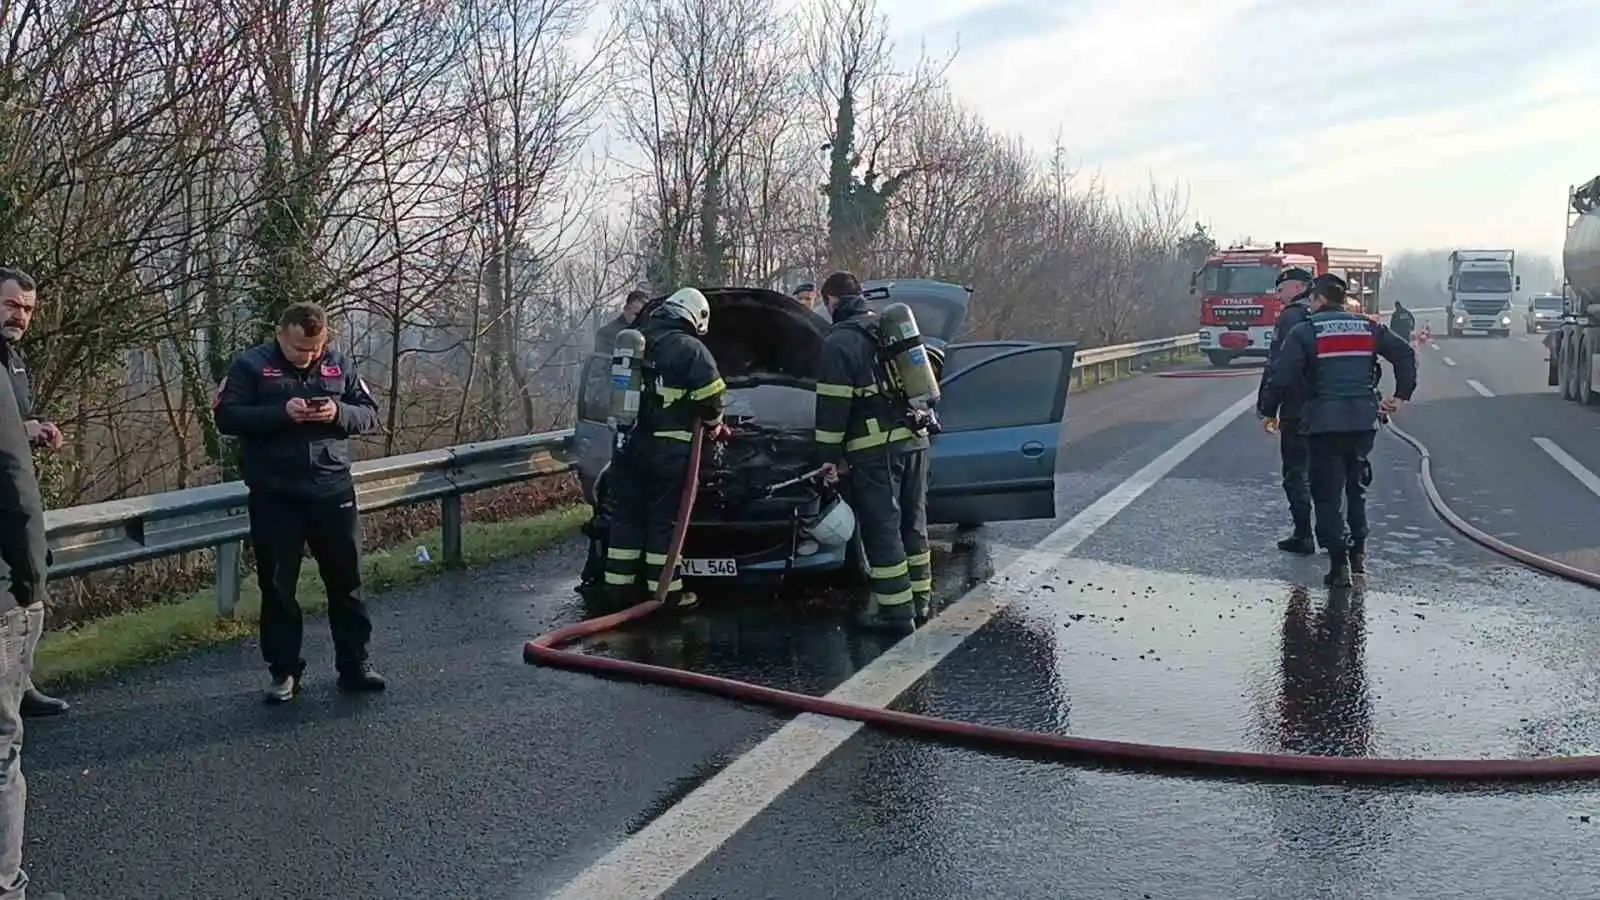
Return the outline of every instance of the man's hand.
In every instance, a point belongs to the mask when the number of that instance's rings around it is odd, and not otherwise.
[[[821,479],[823,484],[831,486],[838,483],[842,474],[839,466],[833,463],[825,463],[821,468]]]
[[[734,431],[729,426],[720,422],[710,427],[708,435],[711,441],[720,443],[730,441],[734,436]]]
[[[47,448],[53,450],[60,450],[64,445],[64,435],[55,423],[29,419],[24,423],[30,446],[37,448]]]
[[[1398,412],[1404,405],[1407,402],[1397,397],[1391,396],[1383,400],[1380,404],[1380,412],[1386,415],[1392,415]]]
[[[285,409],[291,420],[297,423],[311,424],[332,422],[338,416],[338,403],[331,400],[321,404],[313,404],[302,398],[296,397],[290,399],[285,405]]]

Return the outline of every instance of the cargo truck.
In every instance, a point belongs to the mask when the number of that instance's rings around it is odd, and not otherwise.
[[[1378,313],[1382,273],[1382,257],[1365,250],[1329,247],[1319,242],[1280,242],[1269,248],[1236,246],[1213,253],[1191,279],[1191,293],[1201,296],[1199,347],[1214,367],[1228,366],[1235,358],[1267,358],[1270,349],[1275,323],[1284,305],[1275,294],[1275,282],[1280,271],[1297,266],[1317,274],[1335,273],[1347,281],[1350,296],[1360,298],[1367,313]]]
[[[1450,273],[1448,281],[1447,333],[1451,338],[1469,332],[1481,332],[1502,337],[1511,336],[1514,293],[1522,288],[1520,276],[1515,274],[1515,252],[1511,250],[1456,250],[1449,255]]]
[[[1564,313],[1561,325],[1549,342],[1548,384],[1559,388],[1563,398],[1588,405],[1600,396],[1600,387],[1594,382],[1600,369],[1595,357],[1600,351],[1600,176],[1587,183],[1569,190],[1566,234],[1563,249],[1564,286],[1563,291]]]

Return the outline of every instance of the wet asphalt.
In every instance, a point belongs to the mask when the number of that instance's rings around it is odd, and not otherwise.
[[[523,639],[582,615],[570,590],[581,549],[570,547],[394,593],[375,606],[378,660],[394,682],[387,695],[350,700],[331,693],[331,673],[290,709],[261,707],[255,645],[209,651],[80,690],[72,716],[29,726],[29,869],[37,885],[79,898],[535,897],[570,878],[776,729],[782,716],[692,694],[528,667],[519,660]],[[1274,447],[1249,417],[1238,420],[1084,543],[1051,582],[975,635],[900,703],[923,713],[1048,731],[1196,746],[1291,752],[1477,756],[1599,752],[1591,593],[1513,568],[1448,532],[1423,506],[1412,453],[1389,435],[1379,440],[1372,514],[1380,525],[1368,588],[1348,603],[1329,605],[1318,560],[1285,559],[1269,548],[1282,526]],[[1246,783],[1063,767],[862,732],[673,888],[671,898],[904,897],[1579,897],[1596,894],[1600,791],[1579,787],[1437,789]],[[700,615],[611,637],[595,650],[820,693],[837,686],[883,648],[842,623],[848,595],[797,591],[759,608],[716,597]],[[1057,507],[1062,520],[1075,514],[1251,389],[1251,377],[1213,380],[1135,378],[1075,398]],[[1059,520],[937,535],[938,591],[946,603],[1044,537]],[[329,657],[325,632],[309,628],[312,665]]]

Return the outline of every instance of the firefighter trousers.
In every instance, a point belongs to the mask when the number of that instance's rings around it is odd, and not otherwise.
[[[932,591],[931,555],[927,534],[927,463],[925,450],[904,452],[890,451],[849,461],[849,497],[856,516],[865,555],[872,598],[880,608],[911,602],[916,595],[927,595]]]
[[[646,591],[653,596],[662,581],[666,557],[679,513],[679,504],[688,472],[690,444],[666,438],[643,436],[634,438],[612,463],[607,490],[610,513],[605,565],[605,582],[608,588],[621,594],[635,589],[642,574]],[[666,601],[673,604],[682,594],[683,584],[676,570],[671,575]]]

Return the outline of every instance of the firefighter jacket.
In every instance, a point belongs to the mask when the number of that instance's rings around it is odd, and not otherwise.
[[[817,374],[815,413],[815,433],[819,462],[836,464],[852,457],[909,452],[928,448],[926,434],[910,428],[903,403],[885,377],[880,360],[877,334],[878,318],[861,297],[845,297],[832,312],[833,325],[823,341]]]
[[[1290,332],[1262,395],[1258,411],[1275,406],[1288,391],[1298,390],[1306,399],[1299,430],[1306,434],[1376,431],[1379,423],[1379,398],[1372,377],[1378,356],[1389,361],[1394,368],[1397,398],[1409,401],[1417,385],[1417,369],[1414,349],[1386,327],[1367,318],[1338,310],[1326,310],[1317,312]]]
[[[647,389],[636,433],[689,443],[700,424],[717,425],[722,421],[726,387],[711,353],[685,320],[654,314],[643,323],[642,332],[645,336],[645,375]]]
[[[1294,421],[1300,417],[1305,398],[1293,391],[1279,397],[1277,403],[1269,408],[1265,401],[1267,386],[1271,378],[1274,365],[1281,355],[1288,336],[1295,327],[1309,318],[1310,312],[1305,304],[1297,301],[1286,306],[1276,320],[1267,363],[1263,371],[1258,397],[1258,410],[1264,417],[1275,417],[1285,420]]]
[[[218,431],[238,438],[242,477],[250,490],[307,498],[330,496],[353,488],[348,437],[376,431],[379,426],[378,408],[370,390],[342,354],[331,349],[305,369],[295,369],[285,358],[275,340],[247,350],[237,357],[219,387],[213,405]],[[328,423],[297,423],[290,418],[285,405],[295,397],[307,400],[327,397],[338,404],[337,416]]]

